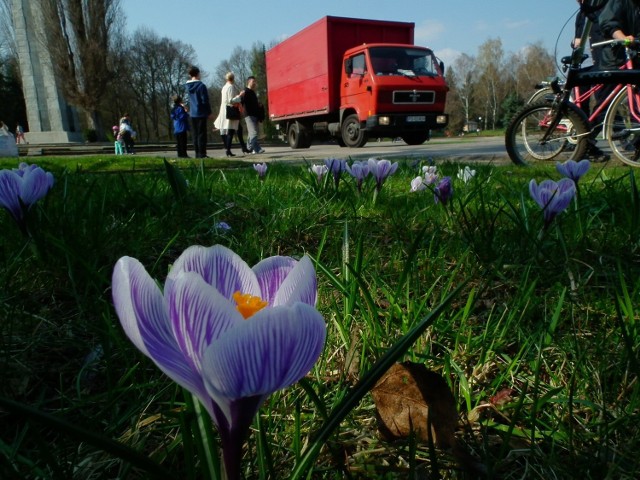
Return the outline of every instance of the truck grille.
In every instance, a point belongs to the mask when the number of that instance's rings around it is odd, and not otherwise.
[[[410,91],[393,91],[393,104],[434,104],[435,95],[435,91],[421,91],[414,90]]]

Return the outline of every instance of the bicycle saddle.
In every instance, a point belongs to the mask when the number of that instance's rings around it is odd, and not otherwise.
[[[561,63],[564,65],[570,65],[572,60],[572,56],[566,56],[561,58]],[[582,64],[585,60],[589,58],[589,55],[587,54],[583,54],[581,61],[580,59],[580,64]]]

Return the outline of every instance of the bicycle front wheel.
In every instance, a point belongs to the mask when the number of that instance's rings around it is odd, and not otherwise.
[[[583,157],[587,148],[586,138],[589,132],[589,128],[586,121],[574,105],[568,104],[564,112],[560,112],[560,121],[552,131],[548,133],[549,127],[558,112],[558,106],[543,101],[527,105],[514,116],[508,126],[505,133],[505,147],[510,158],[515,164],[524,165],[544,161],[560,161],[575,160]]]
[[[606,114],[604,125],[604,131],[610,147],[615,157],[626,164],[640,168],[640,91],[637,85],[629,88],[625,88],[619,92],[612,102]],[[631,95],[628,94],[630,89]]]

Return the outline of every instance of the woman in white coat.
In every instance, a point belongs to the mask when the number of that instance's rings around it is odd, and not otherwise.
[[[232,140],[240,120],[232,120],[227,118],[226,111],[226,105],[240,104],[241,98],[239,95],[239,91],[234,82],[235,78],[233,72],[228,72],[225,76],[226,82],[221,91],[221,104],[218,116],[214,123],[215,128],[219,129],[226,151],[226,156],[231,157],[235,156],[231,151]]]

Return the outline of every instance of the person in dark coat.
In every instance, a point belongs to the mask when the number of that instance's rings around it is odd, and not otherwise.
[[[248,142],[251,153],[257,154],[266,152],[261,147],[258,140],[259,127],[259,123],[264,120],[264,111],[263,107],[259,102],[255,90],[257,86],[257,82],[254,76],[250,76],[247,81],[247,85],[241,94],[245,112],[245,118],[248,130]]]
[[[188,93],[189,102],[188,102],[192,123],[193,130],[192,132],[196,158],[207,158],[207,121],[210,117],[212,113],[208,91],[206,85],[200,81],[200,72],[199,68],[192,66],[189,70],[190,79],[186,84],[186,89]]]
[[[571,47],[576,48],[580,47],[581,38],[583,33],[587,18],[591,20],[592,23],[589,34],[589,42],[592,61],[595,68],[600,68],[602,47],[595,47],[591,46],[606,39],[603,35],[600,28],[598,17],[606,2],[603,1],[594,7],[581,8],[576,16],[575,25],[575,30],[574,39]],[[579,4],[583,4],[585,0],[577,0]]]
[[[600,27],[605,39],[616,39],[633,41],[640,36],[640,0],[609,0],[600,14],[599,19]],[[603,70],[619,68],[626,61],[624,47],[623,45],[606,46],[602,52],[602,62],[601,67]]]

